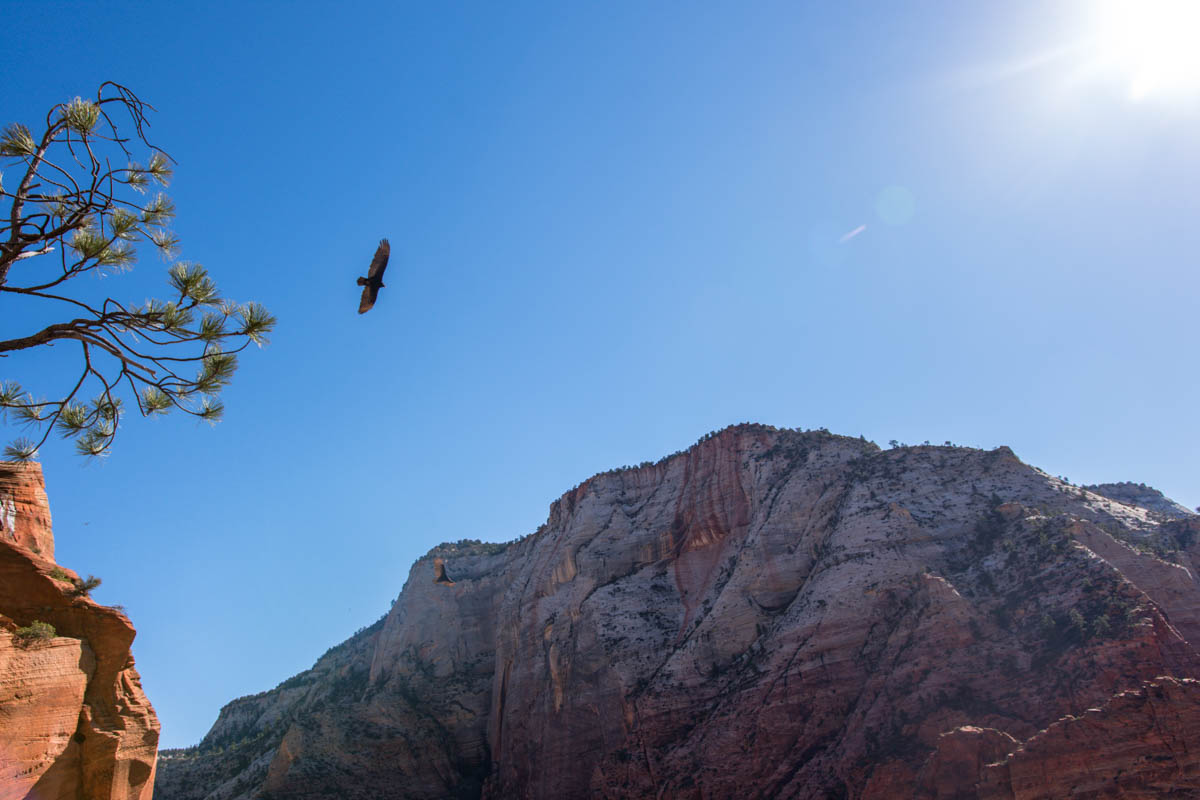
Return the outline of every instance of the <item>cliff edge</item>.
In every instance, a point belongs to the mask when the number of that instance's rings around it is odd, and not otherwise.
[[[48,505],[40,465],[0,463],[0,800],[151,800],[160,724],[143,692],[129,649],[136,632],[127,617],[119,610],[98,605],[78,590],[79,575],[56,565]]]

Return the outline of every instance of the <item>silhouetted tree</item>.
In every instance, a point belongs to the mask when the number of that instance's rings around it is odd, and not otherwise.
[[[179,260],[168,268],[169,297],[135,306],[112,298],[93,300],[83,276],[121,273],[132,268],[142,247],[151,247],[169,261],[174,258],[179,240],[167,229],[175,210],[170,198],[150,187],[166,187],[172,173],[170,158],[146,139],[147,112],[153,109],[122,85],[105,81],[93,99],[76,98],[51,108],[38,135],[20,123],[9,124],[0,135],[0,167],[19,176],[11,184],[0,171],[0,329],[11,329],[17,302],[28,301],[58,309],[49,313],[59,320],[29,334],[3,330],[0,355],[69,341],[79,345],[78,375],[53,399],[38,399],[14,380],[0,380],[0,414],[37,432],[34,439],[21,438],[4,448],[6,458],[31,459],[53,430],[74,440],[79,454],[99,456],[110,448],[125,409],[121,397],[132,398],[143,417],[176,408],[213,423],[223,414],[219,393],[230,381],[238,364],[236,354],[252,342],[261,346],[276,321],[260,304],[224,301],[204,267]],[[145,164],[134,159],[132,148],[146,151]]]

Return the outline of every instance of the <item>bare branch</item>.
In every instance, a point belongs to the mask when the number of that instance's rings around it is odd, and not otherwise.
[[[45,255],[54,251],[55,249],[53,246],[47,245],[40,250],[22,252],[15,256],[14,261],[17,261],[41,255]]]

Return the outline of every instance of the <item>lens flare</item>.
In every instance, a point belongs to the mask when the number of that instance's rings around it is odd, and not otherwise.
[[[1097,20],[1097,46],[1102,58],[1113,68],[1128,76],[1131,96],[1136,99],[1161,94],[1194,93],[1200,90],[1200,4],[1195,0],[1108,0],[1096,6]]]

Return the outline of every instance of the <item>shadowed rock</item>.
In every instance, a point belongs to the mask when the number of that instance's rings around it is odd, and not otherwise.
[[[441,558],[434,558],[434,570],[435,572],[434,583],[446,585],[454,585],[454,581],[447,576],[445,568],[445,561]]]

